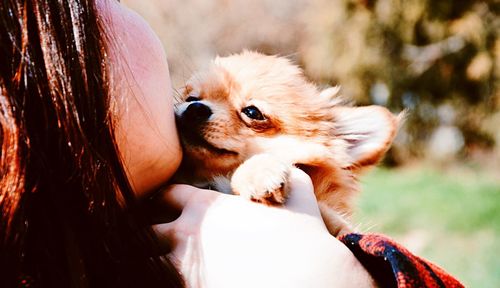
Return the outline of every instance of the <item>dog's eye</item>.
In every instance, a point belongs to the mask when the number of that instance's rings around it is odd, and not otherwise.
[[[251,119],[256,120],[265,120],[264,116],[263,115],[256,106],[249,106],[242,109],[242,113],[243,113],[248,117]]]
[[[188,97],[184,100],[187,102],[191,102],[197,101],[201,100],[197,97],[191,96]]]

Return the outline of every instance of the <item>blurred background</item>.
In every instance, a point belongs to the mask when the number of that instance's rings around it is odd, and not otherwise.
[[[448,0],[433,1],[429,0],[212,0],[122,0],[125,4],[146,18],[159,35],[167,51],[174,87],[179,89],[194,71],[204,66],[216,55],[225,55],[247,49],[289,57],[303,68],[307,77],[320,85],[341,85],[343,94],[355,100],[358,105],[376,104],[385,106],[395,113],[408,109],[408,118],[383,164],[362,178],[363,190],[358,201],[355,218],[361,230],[387,234],[406,245],[410,250],[442,266],[470,287],[500,287],[500,16],[500,1]]]

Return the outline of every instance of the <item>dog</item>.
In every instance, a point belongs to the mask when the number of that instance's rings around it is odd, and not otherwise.
[[[285,202],[289,191],[288,179],[290,170],[295,166],[305,171],[311,178],[322,216],[330,233],[336,236],[353,231],[348,218],[352,212],[352,199],[359,189],[357,179],[360,171],[379,162],[391,145],[402,117],[394,115],[385,108],[380,106],[353,107],[339,95],[339,87],[331,87],[320,91],[317,86],[306,80],[301,69],[283,57],[265,55],[255,52],[245,51],[241,53],[214,59],[208,68],[193,75],[182,90],[182,101],[176,105],[176,122],[184,152],[183,162],[175,178],[178,182],[240,195],[251,200],[268,204],[280,204]]]

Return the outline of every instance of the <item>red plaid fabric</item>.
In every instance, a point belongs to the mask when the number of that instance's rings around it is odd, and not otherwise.
[[[357,234],[353,233],[344,235],[339,238],[354,254],[358,259],[372,275],[381,287],[413,288],[416,287],[464,287],[460,282],[442,269],[434,264],[428,261],[414,255],[399,244],[385,236],[373,234]]]

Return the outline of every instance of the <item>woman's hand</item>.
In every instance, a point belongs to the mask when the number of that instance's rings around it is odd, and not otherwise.
[[[290,197],[284,207],[271,207],[249,201],[234,195],[228,195],[184,185],[174,185],[165,191],[162,199],[171,206],[182,211],[181,216],[173,222],[156,225],[155,229],[161,238],[171,243],[173,250],[170,256],[176,264],[186,280],[189,287],[374,287],[373,280],[349,250],[326,230],[320,215],[310,178],[299,169],[294,169],[291,174],[291,189]]]

